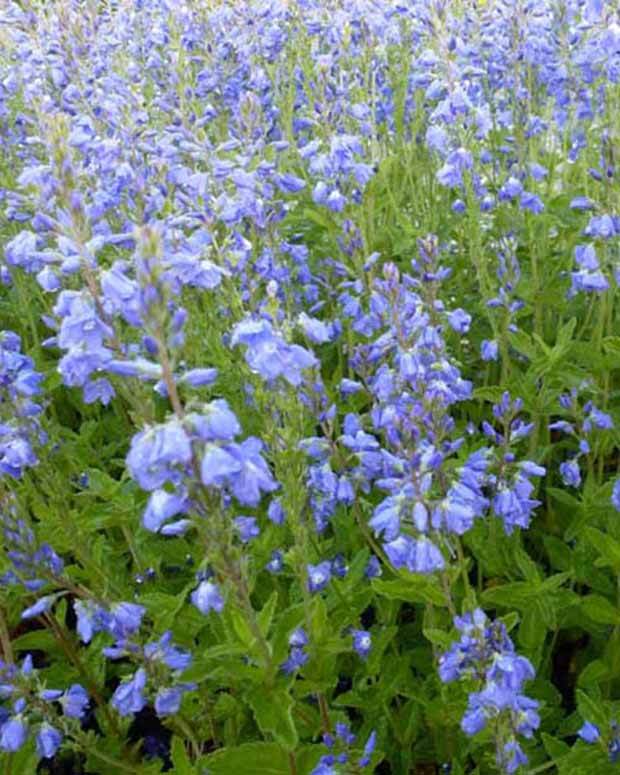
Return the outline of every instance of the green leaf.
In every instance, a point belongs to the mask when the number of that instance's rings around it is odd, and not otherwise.
[[[512,347],[520,353],[532,360],[537,356],[537,349],[530,336],[522,330],[518,330],[509,334],[508,339]]]
[[[446,598],[437,581],[428,577],[412,576],[406,579],[402,578],[394,581],[386,581],[373,579],[372,586],[375,592],[390,599],[414,603],[431,603],[442,606],[447,606]]]
[[[260,629],[264,636],[268,635],[276,608],[278,600],[278,596],[277,591],[274,590],[258,616],[258,622]]]
[[[583,597],[580,604],[585,614],[591,619],[597,623],[614,625],[620,624],[620,611],[615,606],[602,596],[593,594]]]
[[[527,650],[534,651],[540,647],[546,636],[548,627],[542,614],[540,608],[536,603],[524,610],[522,620],[519,626],[519,641]]]
[[[601,682],[608,679],[609,675],[609,670],[607,665],[601,659],[596,659],[589,663],[580,673],[578,677],[578,685],[582,687]]]
[[[176,736],[174,736],[172,740],[171,751],[171,757],[174,768],[175,775],[195,775],[196,771],[190,761],[184,744],[182,739]]]
[[[583,691],[577,688],[576,695],[577,705],[579,713],[584,721],[589,721],[595,724],[602,730],[608,728],[609,722],[608,714],[604,705],[599,700],[595,700]]]
[[[452,637],[447,633],[442,630],[435,628],[423,628],[423,634],[427,640],[428,640],[433,644],[445,649],[451,645]]]
[[[569,753],[571,749],[566,743],[543,732],[541,736],[544,747],[549,756],[555,761]]]
[[[252,775],[290,775],[289,759],[286,752],[276,743],[258,742],[260,743],[248,743],[232,748],[223,748],[201,760],[210,775],[241,775],[245,773],[252,773]]]
[[[288,750],[292,750],[296,747],[298,740],[297,732],[292,716],[293,699],[285,689],[274,689],[268,692],[264,686],[259,686],[246,696],[252,709],[257,723],[262,733],[272,735],[278,743]]]
[[[544,536],[543,540],[545,548],[553,566],[558,569],[564,571],[568,571],[572,570],[574,563],[571,549],[561,540],[553,536]]]
[[[255,638],[242,612],[236,608],[231,607],[228,615],[234,632],[242,643],[249,648],[251,647],[255,640]]]
[[[482,601],[487,605],[497,605],[509,608],[517,608],[521,609],[528,606],[535,593],[535,586],[527,582],[514,582],[486,589],[482,594]]]
[[[612,567],[616,573],[620,572],[620,543],[611,536],[593,527],[586,527],[583,532],[588,541],[597,551],[606,564]]]

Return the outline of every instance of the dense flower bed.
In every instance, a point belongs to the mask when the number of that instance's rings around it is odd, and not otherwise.
[[[267,0],[213,3],[202,0],[6,0],[0,10],[0,517],[0,765],[4,773],[138,773],[295,775],[556,773],[582,775],[613,772],[620,755],[620,382],[620,325],[615,304],[620,276],[620,9],[604,0]]]

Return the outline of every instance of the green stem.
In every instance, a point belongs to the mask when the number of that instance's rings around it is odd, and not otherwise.
[[[3,608],[0,608],[0,645],[2,648],[3,658],[6,663],[13,664],[14,661],[10,635]]]

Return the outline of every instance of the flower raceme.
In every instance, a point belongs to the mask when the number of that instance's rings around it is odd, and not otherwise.
[[[3,703],[0,707],[0,750],[11,753],[19,751],[27,742],[33,732],[37,756],[41,758],[53,758],[62,743],[64,735],[62,730],[74,730],[78,723],[85,715],[90,701],[88,695],[82,686],[75,684],[66,690],[54,690],[45,688],[33,663],[32,657],[28,654],[20,667],[0,661],[0,699]]]
[[[535,671],[529,660],[517,654],[503,624],[498,621],[491,623],[481,609],[455,618],[454,625],[461,634],[461,639],[439,657],[439,675],[443,682],[470,679],[479,685],[481,690],[470,692],[467,709],[461,720],[461,729],[469,736],[475,735],[489,725],[497,736],[496,754],[498,767],[509,773],[515,772],[521,764],[527,763],[527,758],[521,749],[517,736],[530,738],[539,725],[538,703],[522,694],[523,683],[535,677]]]
[[[132,476],[142,488],[152,493],[143,517],[143,524],[149,529],[169,534],[179,527],[189,526],[186,520],[178,520],[175,524],[168,521],[176,516],[187,513],[190,507],[192,489],[201,485],[215,492],[232,494],[241,505],[257,506],[263,492],[273,492],[277,485],[262,455],[264,447],[259,439],[250,437],[239,443],[232,441],[241,431],[237,419],[224,400],[217,400],[204,406],[200,412],[193,412],[182,419],[176,418],[138,433],[133,439],[127,458],[127,466]]]

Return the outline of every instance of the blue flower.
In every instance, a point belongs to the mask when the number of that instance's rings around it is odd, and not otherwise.
[[[593,743],[597,742],[600,738],[600,732],[599,727],[586,720],[577,733],[581,739],[588,743]]]
[[[80,684],[75,684],[68,688],[59,699],[65,716],[72,718],[82,719],[89,704],[89,698],[85,689]]]
[[[397,538],[383,545],[386,554],[392,565],[397,569],[406,568],[410,568],[413,564],[413,558],[415,550],[415,543],[409,536],[399,535]]]
[[[156,713],[159,717],[163,717],[176,714],[179,711],[183,695],[183,689],[178,686],[170,688],[164,688],[159,690],[156,696],[154,705]]]
[[[77,620],[77,632],[83,643],[89,643],[95,633],[105,629],[107,614],[101,607],[91,601],[76,600],[74,603],[74,609]]]
[[[241,427],[236,417],[225,400],[219,399],[203,406],[201,412],[189,415],[187,419],[199,438],[204,441],[212,441],[216,440],[231,441],[241,432]]]
[[[181,423],[175,419],[163,424],[144,430],[133,437],[126,462],[132,476],[144,490],[151,491],[160,488],[167,482],[175,482],[179,476],[178,467],[185,467],[190,463],[192,456],[190,440]]]
[[[140,628],[143,617],[146,611],[145,607],[134,603],[121,602],[116,604],[111,607],[109,619],[105,622],[105,629],[118,639],[123,639],[135,633]]]
[[[279,498],[274,498],[270,503],[267,511],[267,515],[270,521],[277,525],[281,525],[284,524],[285,518],[285,514],[284,509]]]
[[[288,642],[291,647],[303,647],[307,645],[309,641],[307,634],[303,628],[304,627],[298,627],[290,634]]]
[[[51,607],[57,598],[57,595],[49,595],[41,598],[35,603],[22,612],[21,617],[24,620],[36,617],[50,610]]]
[[[579,487],[581,480],[581,476],[579,466],[576,461],[572,460],[573,461],[566,461],[560,464],[560,472],[564,485],[571,487]]]
[[[244,517],[243,516],[235,518],[234,523],[239,533],[239,536],[242,543],[247,543],[260,535],[260,530],[255,517]]]
[[[93,300],[89,296],[71,291],[63,291],[59,296],[55,309],[56,313],[63,317],[58,334],[58,344],[62,349],[71,350],[82,347],[86,351],[95,351],[102,347],[105,340],[113,335],[112,329],[98,317]]]
[[[36,749],[39,756],[43,758],[52,758],[56,753],[62,741],[62,734],[54,727],[47,723],[43,723],[40,727],[36,735]]]
[[[382,534],[387,541],[392,541],[398,536],[400,529],[401,510],[406,506],[406,498],[401,494],[394,496],[390,496],[380,503],[375,509],[373,515],[368,524],[376,534]]]
[[[233,450],[229,447],[223,447],[213,444],[206,445],[201,465],[201,478],[203,483],[207,486],[223,487],[229,479],[241,471],[242,465],[237,456],[233,454]]]
[[[266,570],[267,570],[271,573],[278,573],[282,571],[283,565],[283,553],[279,550],[275,550],[271,552],[271,557],[269,561],[265,566]]]
[[[179,382],[190,385],[192,387],[201,387],[213,384],[217,378],[218,374],[218,370],[214,368],[196,368],[185,372],[179,379]]]
[[[232,346],[243,344],[247,345],[246,360],[251,369],[268,381],[282,377],[294,387],[298,387],[302,381],[302,372],[306,369],[313,367],[317,364],[316,357],[309,351],[297,345],[289,345],[273,328],[267,321],[256,321],[247,319],[236,326],[231,337]]]
[[[362,659],[366,659],[368,656],[372,647],[372,641],[370,632],[363,630],[353,629],[351,633],[353,640],[353,647],[354,649]]]
[[[577,196],[572,199],[569,205],[570,209],[583,210],[591,210],[595,209],[595,205],[592,200],[585,196]]]
[[[309,775],[338,775],[337,770],[330,764],[321,760]]]
[[[525,191],[521,194],[520,201],[520,205],[522,209],[526,209],[535,214],[539,214],[544,211],[545,207],[544,204],[538,195],[532,193],[532,192]]]
[[[483,340],[481,347],[481,354],[482,360],[487,361],[496,361],[499,355],[499,351],[498,342],[491,340]]]
[[[331,327],[322,321],[309,316],[303,311],[298,318],[298,323],[310,341],[316,344],[322,344],[331,341],[333,334]]]
[[[285,674],[290,675],[296,672],[307,663],[309,656],[303,648],[293,647],[290,652],[288,658],[282,663],[281,668]]]
[[[196,608],[204,615],[208,614],[212,609],[217,613],[221,613],[224,606],[224,600],[216,584],[209,581],[203,580],[192,593],[191,597],[191,601]]]
[[[332,569],[332,564],[328,561],[324,561],[316,565],[308,564],[307,566],[308,582],[308,590],[313,593],[320,591],[325,588],[331,579]]]
[[[121,716],[127,716],[141,711],[146,706],[146,700],[143,693],[146,685],[147,676],[144,668],[139,668],[131,679],[128,681],[121,683],[114,693],[111,700],[112,704],[117,710]]]
[[[472,320],[471,315],[459,308],[448,314],[448,321],[453,330],[461,334],[465,334],[469,330]]]
[[[618,232],[614,218],[607,214],[599,216],[592,216],[584,232],[586,236],[602,238],[603,239],[609,239],[617,234]]]
[[[279,487],[261,454],[264,445],[258,438],[250,437],[239,444],[231,444],[221,447],[210,444],[206,447],[201,466],[201,477],[204,485],[219,487],[228,486],[239,502],[244,505],[254,506],[258,505],[263,492],[271,492]]]
[[[503,764],[508,775],[512,775],[521,765],[527,764],[528,759],[522,750],[519,744],[516,740],[512,740],[506,743],[501,754],[502,761],[498,762],[499,765]]]
[[[275,177],[276,183],[281,190],[286,193],[297,193],[305,188],[306,184],[304,180],[290,173],[284,173]]]
[[[20,716],[13,716],[0,727],[0,749],[7,752],[16,752],[23,746],[26,741],[28,732],[28,726],[25,720]]]
[[[188,505],[186,496],[157,489],[159,490],[152,491],[142,518],[142,523],[146,529],[154,532],[158,532],[164,523],[180,513],[185,513]]]
[[[426,574],[441,570],[445,567],[445,561],[443,556],[440,551],[432,541],[425,537],[420,537],[415,542],[415,549],[413,563],[408,565],[408,569],[413,572]]]
[[[594,271],[599,268],[599,264],[595,248],[590,244],[583,244],[575,246],[575,260],[580,267],[584,270]]]
[[[175,646],[172,642],[172,632],[166,631],[159,640],[146,644],[144,648],[144,657],[149,660],[163,663],[173,670],[180,671],[186,670],[192,664],[192,657],[190,653],[182,650]]]
[[[366,577],[370,579],[379,577],[382,575],[382,571],[381,564],[378,558],[373,554],[369,559],[365,568],[364,573]]]

